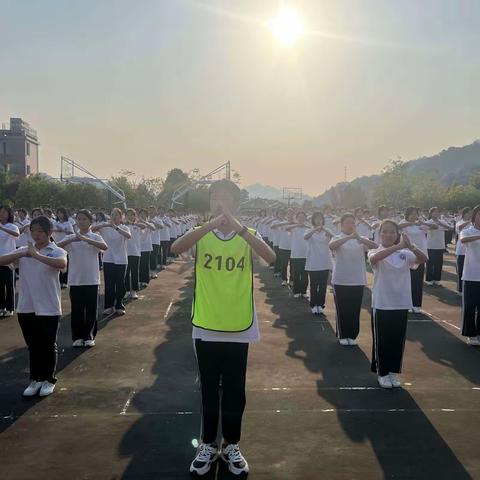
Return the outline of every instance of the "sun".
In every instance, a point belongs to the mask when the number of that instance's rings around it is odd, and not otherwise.
[[[279,12],[269,23],[270,29],[278,41],[282,44],[287,46],[291,46],[304,34],[304,27],[300,17],[295,10],[285,9]]]

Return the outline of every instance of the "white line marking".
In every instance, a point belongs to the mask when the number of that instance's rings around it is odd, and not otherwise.
[[[444,323],[454,328],[459,331],[461,330],[461,328],[447,321],[441,319],[430,313],[426,311],[423,311],[423,313],[434,321],[440,323]]]
[[[128,407],[129,407],[134,395],[135,395],[136,391],[136,390],[133,389],[130,393],[127,399],[121,412],[120,411],[120,415],[126,415]]]
[[[168,316],[169,314],[174,301],[174,297],[173,296],[170,302],[164,315],[164,321]]]

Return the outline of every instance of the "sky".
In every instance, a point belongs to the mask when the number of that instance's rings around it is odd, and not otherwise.
[[[480,137],[480,2],[473,0],[299,0],[290,2],[267,0],[142,0],[137,2],[118,0],[0,0],[2,47],[0,57],[0,123],[19,115],[39,132],[41,171],[59,177],[62,154],[77,161],[104,179],[127,169],[138,177],[163,177],[174,167],[189,171],[197,167],[203,174],[229,160],[244,186],[254,183],[299,188],[314,196],[343,179],[346,166],[348,179],[379,172],[393,158],[408,160],[436,153],[447,147],[469,144]],[[294,9],[304,24],[304,35],[289,47],[278,42],[267,23],[283,8]]]

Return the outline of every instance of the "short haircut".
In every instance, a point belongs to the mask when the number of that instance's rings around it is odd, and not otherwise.
[[[405,220],[408,220],[409,216],[413,213],[417,213],[417,216],[419,212],[417,207],[411,206],[405,210]]]
[[[43,215],[41,215],[31,221],[30,226],[30,230],[31,232],[33,226],[38,225],[45,234],[50,235],[53,229],[53,226],[49,218]]]
[[[439,209],[437,208],[439,207],[433,207],[429,209],[428,214],[428,218],[431,219],[432,217],[433,212]]]
[[[321,224],[324,225],[325,223],[324,214],[320,211],[315,211],[312,215],[311,221],[313,226],[318,225],[316,226],[320,225],[320,222],[317,223],[317,219],[321,219]]]
[[[85,216],[89,219],[90,223],[94,222],[93,221],[93,216],[91,212],[87,209],[82,209],[77,212],[77,217],[81,214]]]
[[[471,207],[464,207],[461,211],[462,220],[464,218],[466,214],[472,211]]]
[[[343,214],[340,220],[340,224],[343,225],[344,222],[349,218],[351,218],[355,220],[355,216],[352,213],[348,212]]]
[[[239,187],[235,183],[231,181],[226,179],[222,179],[214,182],[210,185],[209,192],[210,198],[213,192],[223,191],[227,193],[232,196],[233,200],[237,203],[239,203],[241,199],[241,191]]]

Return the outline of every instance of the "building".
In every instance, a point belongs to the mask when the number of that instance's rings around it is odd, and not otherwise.
[[[37,174],[39,171],[39,144],[37,134],[28,124],[20,118],[10,118],[10,129],[0,128],[0,170],[16,175],[20,177],[25,177],[32,174]]]

